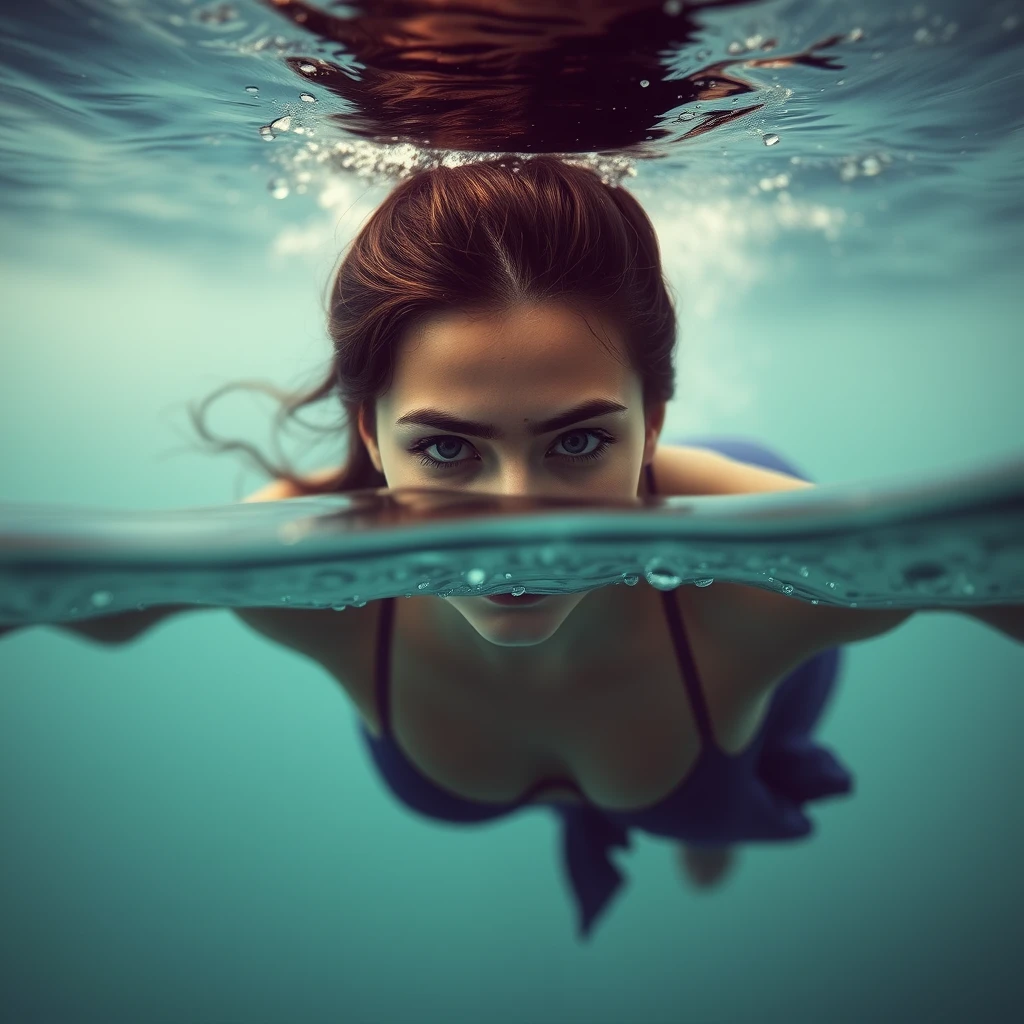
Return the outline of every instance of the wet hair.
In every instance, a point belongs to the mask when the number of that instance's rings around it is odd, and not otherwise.
[[[194,427],[214,451],[244,450],[272,477],[288,480],[302,494],[312,495],[386,486],[357,430],[359,409],[365,405],[371,425],[375,401],[391,387],[397,345],[407,331],[435,313],[453,310],[498,314],[522,303],[561,302],[585,318],[594,312],[620,331],[629,363],[641,381],[644,410],[674,397],[676,320],[670,287],[663,274],[655,229],[637,200],[621,187],[608,184],[593,170],[547,155],[524,159],[491,159],[418,171],[400,182],[386,197],[348,247],[333,278],[326,311],[333,356],[327,377],[305,391],[285,392],[259,381],[241,381],[223,386],[187,411]],[[298,421],[309,429],[348,437],[348,456],[337,472],[318,482],[298,474],[281,451],[276,432],[272,442],[282,461],[273,464],[245,441],[225,441],[211,435],[204,422],[208,404],[234,387],[261,390],[279,400],[275,431],[305,407],[330,399],[341,405],[341,421],[327,427]]]

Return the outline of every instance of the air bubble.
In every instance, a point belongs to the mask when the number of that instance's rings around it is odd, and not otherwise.
[[[480,568],[472,568],[466,574],[466,578],[468,583],[475,586],[482,584],[486,578],[486,574],[484,570]]]
[[[738,41],[728,43],[727,52],[732,55],[738,55],[744,53],[746,48],[745,48],[744,44]]]
[[[677,120],[682,122],[688,121],[695,120],[696,114],[690,111],[685,111],[678,116]]]
[[[622,579],[625,584],[631,587],[637,585],[639,581],[639,577],[634,574],[623,574]]]
[[[245,91],[250,94],[256,95],[259,91],[258,87],[253,85],[245,86]]]
[[[650,84],[648,80],[645,79],[640,81],[640,86],[643,88],[647,88]]]
[[[702,588],[709,586],[714,582],[714,578],[705,578],[707,579],[695,580],[694,582],[695,586]]]
[[[788,584],[782,587],[782,592],[787,595],[791,595],[794,590],[793,586]]]
[[[303,92],[299,94],[300,100],[307,103],[312,103],[316,102],[315,97],[308,93]]]
[[[526,586],[514,586],[511,591],[512,596],[521,596],[526,593]]]
[[[765,146],[773,146],[780,141],[778,134],[768,134],[763,137],[763,141]]]

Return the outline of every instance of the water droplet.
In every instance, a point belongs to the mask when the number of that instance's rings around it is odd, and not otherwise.
[[[679,14],[682,9],[682,0],[665,0],[662,6],[662,9],[665,14],[669,16],[675,16]]]
[[[691,111],[684,111],[678,116],[677,120],[682,122],[694,120],[697,115]]]
[[[647,88],[650,84],[648,80],[645,79],[640,81],[640,86],[643,88]]]
[[[512,574],[508,572],[507,571],[504,575],[506,579],[510,579],[512,578]]]
[[[285,595],[287,596],[282,596],[280,600],[284,603],[290,603],[291,598],[289,597],[291,596]]]
[[[517,597],[523,595],[526,591],[526,586],[514,586],[511,591],[512,595]]]
[[[622,580],[626,585],[631,587],[637,585],[639,581],[639,577],[634,574],[623,574]]]
[[[834,589],[836,588],[836,583],[834,582],[827,582],[826,584],[829,588]]]
[[[258,87],[253,85],[245,86],[245,91],[250,94],[256,95],[259,91]]]
[[[973,584],[967,582],[962,585],[962,593],[969,596],[974,594],[975,588]]]
[[[659,590],[670,590],[679,586],[682,581],[681,577],[661,567],[661,563],[657,560],[652,560],[645,569],[644,576],[649,584]]]
[[[275,137],[269,125],[260,127],[260,134],[263,139],[268,142],[274,141]]]
[[[110,604],[113,599],[111,592],[104,590],[100,590],[93,593],[90,598],[91,604],[95,607],[105,607]]]
[[[861,163],[861,172],[866,176],[874,176],[880,174],[882,169],[881,163],[876,157],[866,157]]]
[[[355,599],[354,606],[360,608],[366,606],[368,602],[365,600],[360,601]]]
[[[694,581],[695,586],[702,588],[709,586],[714,582],[714,578],[707,578],[703,579]]]
[[[788,584],[782,587],[782,592],[787,595],[791,595],[793,593],[794,587]]]
[[[316,72],[316,66],[312,64],[308,63],[304,63],[299,65],[299,70],[306,74],[312,74]]]
[[[727,51],[729,54],[734,55],[742,54],[745,50],[744,44],[738,41],[733,41],[728,44]]]
[[[289,189],[288,182],[283,178],[275,178],[270,181],[268,188],[273,198],[278,199],[285,199],[289,194]]]
[[[275,130],[280,131],[287,131],[290,129],[291,121],[290,115],[286,115],[271,123],[270,127]]]
[[[468,583],[475,586],[483,583],[486,578],[486,574],[484,570],[480,568],[473,568],[466,573],[466,578]]]
[[[430,586],[430,581],[425,581],[418,584],[417,587],[419,590],[423,590]]]
[[[778,134],[768,134],[763,137],[763,142],[765,146],[772,146],[776,144],[780,141]]]
[[[308,93],[304,92],[299,94],[300,100],[307,103],[312,103],[316,102],[315,97]]]
[[[820,603],[818,599],[812,599],[811,601],[812,605],[817,605]]]
[[[809,577],[810,573],[809,569],[805,566],[800,566],[799,573],[801,577],[805,578]]]

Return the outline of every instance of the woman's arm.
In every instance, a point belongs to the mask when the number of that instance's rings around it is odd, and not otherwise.
[[[83,622],[44,624],[50,628],[67,631],[106,644],[118,644],[128,642],[147,630],[158,622],[181,612],[204,610],[203,605],[166,605],[94,618]],[[18,630],[33,628],[29,626],[0,626],[0,637]]]

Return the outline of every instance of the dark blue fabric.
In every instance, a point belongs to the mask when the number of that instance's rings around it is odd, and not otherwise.
[[[701,755],[682,783],[663,800],[645,810],[625,812],[604,809],[587,802],[579,805],[549,804],[562,822],[563,865],[577,902],[578,935],[588,939],[597,920],[623,883],[622,873],[610,858],[610,850],[631,848],[630,828],[689,844],[723,846],[739,842],[792,840],[808,836],[814,828],[801,807],[806,802],[852,792],[852,776],[827,748],[815,742],[811,734],[831,696],[841,665],[841,647],[820,653],[795,669],[777,687],[756,738],[739,755],[728,755],[715,744],[705,699],[677,603],[663,592],[663,604],[702,741]],[[382,609],[377,652],[377,698],[383,733],[378,741],[364,727],[361,731],[377,766],[394,795],[411,809],[435,820],[463,823],[488,822],[529,805],[534,794],[554,782],[575,785],[568,780],[541,780],[514,803],[481,803],[464,799],[424,777],[403,754],[391,733],[389,701],[389,643],[394,599],[388,599]],[[743,439],[689,438],[678,443],[715,450],[739,460],[809,479],[791,464],[764,447]]]

